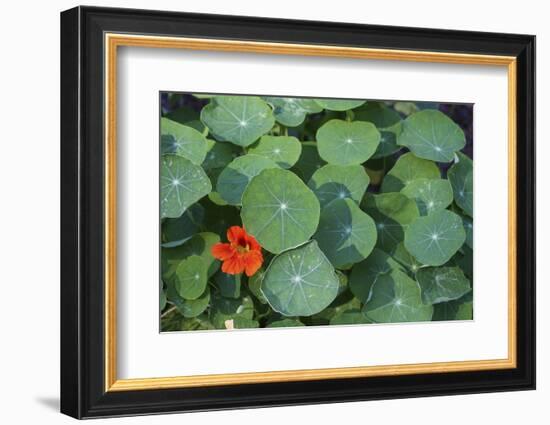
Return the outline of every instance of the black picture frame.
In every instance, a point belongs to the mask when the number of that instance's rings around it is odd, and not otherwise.
[[[61,13],[61,349],[61,412],[76,418],[81,418],[306,404],[535,389],[535,37],[530,35],[489,33],[229,16],[123,9],[77,7]],[[104,32],[133,33],[189,37],[357,47],[513,56],[517,58],[517,366],[512,369],[288,382],[132,391],[106,392],[104,382],[104,226],[104,104]]]

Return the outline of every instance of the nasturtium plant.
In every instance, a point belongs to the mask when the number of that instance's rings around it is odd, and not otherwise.
[[[295,174],[290,171],[279,169],[266,169],[253,179],[246,189],[243,195],[241,215],[244,227],[257,238],[261,245],[269,252],[277,254],[289,249],[294,248],[308,241],[316,230],[319,222],[320,212],[320,205],[314,193]]]
[[[350,122],[342,120],[334,120],[329,121],[319,128],[316,135],[317,139],[319,154],[325,161],[331,164],[342,165],[357,165],[366,162],[376,152],[380,139],[380,134],[375,125],[369,122],[357,121]]]
[[[250,154],[237,157],[222,170],[217,180],[216,189],[223,200],[229,204],[236,205],[241,205],[241,201],[243,193],[251,180],[262,171],[267,168],[278,168],[277,164],[270,159],[263,156]]]
[[[460,127],[444,114],[437,110],[423,110],[410,115],[403,123],[403,127],[402,131],[398,137],[398,144],[409,148],[417,157],[440,162],[450,162],[453,160],[455,153],[464,147],[466,142],[464,133]]]
[[[301,154],[302,146],[300,142],[296,137],[290,136],[271,136],[267,135],[261,137],[259,141],[248,149],[248,153],[262,156],[277,163],[282,168],[288,169],[292,167],[298,160]]]
[[[231,330],[250,328],[289,328],[323,325],[335,326],[473,319],[473,212],[472,105],[420,102],[233,95],[162,93],[159,142],[160,288],[159,305],[162,331]]]
[[[258,97],[250,96],[218,96],[213,98],[209,104],[201,110],[201,120],[206,127],[210,129],[215,138],[233,143],[240,146],[248,146],[255,142],[258,138],[267,133],[273,127],[274,121],[273,112],[267,103]]]
[[[354,166],[344,166],[328,164],[314,172],[308,183],[308,185],[317,196],[322,207],[336,199],[344,199],[348,198],[354,200],[358,205],[363,197],[369,184],[370,180],[368,175],[363,167],[358,165]]]

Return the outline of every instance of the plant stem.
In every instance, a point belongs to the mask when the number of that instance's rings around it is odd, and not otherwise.
[[[161,317],[161,319],[165,317],[169,314],[177,309],[177,308],[175,305],[173,306],[161,314],[160,319]]]

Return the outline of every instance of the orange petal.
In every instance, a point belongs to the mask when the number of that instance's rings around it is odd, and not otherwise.
[[[224,261],[222,265],[222,271],[229,274],[238,274],[243,272],[245,268],[245,263],[241,256],[237,254]]]
[[[238,243],[240,238],[245,238],[246,236],[246,232],[241,227],[237,226],[231,226],[227,231],[227,238],[229,242]]]
[[[254,236],[250,235],[247,234],[247,236],[246,241],[251,250],[260,251],[261,249],[261,247],[257,241]]]
[[[254,275],[261,266],[263,262],[263,257],[261,251],[250,251],[245,254],[244,253],[245,272],[248,277]]]
[[[216,258],[223,261],[231,257],[235,254],[235,249],[228,243],[217,243],[211,247],[211,254]]]

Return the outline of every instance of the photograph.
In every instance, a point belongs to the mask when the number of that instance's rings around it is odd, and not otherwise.
[[[473,134],[474,104],[407,100],[287,97],[240,94],[161,92],[159,114],[160,332],[387,324],[391,323],[474,320],[473,279],[473,169],[474,151]]]

